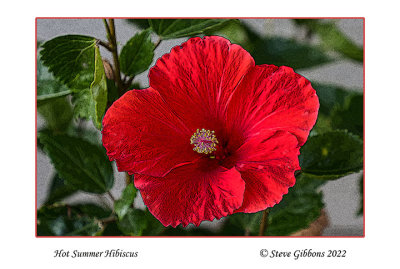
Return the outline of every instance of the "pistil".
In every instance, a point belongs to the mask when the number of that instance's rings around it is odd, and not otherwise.
[[[214,131],[207,130],[203,128],[204,129],[197,129],[197,131],[192,135],[190,139],[190,143],[195,147],[192,149],[198,153],[205,154],[209,154],[217,150],[216,145],[217,147],[218,141],[215,135]]]

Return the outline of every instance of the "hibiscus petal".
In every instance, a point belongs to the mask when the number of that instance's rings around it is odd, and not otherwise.
[[[252,171],[248,170],[250,171],[242,172],[241,174],[246,183],[246,190],[244,194],[243,205],[234,212],[235,213],[241,212],[248,213],[254,213],[265,209],[273,206],[278,203],[282,200],[283,195],[288,193],[288,187],[280,183],[275,177],[270,175],[269,173],[265,173],[253,170]]]
[[[270,131],[269,134],[265,133],[263,135],[250,139],[238,149],[236,158],[238,159],[237,166],[246,184],[245,189],[243,204],[236,212],[253,213],[272,206],[281,201],[283,195],[288,192],[288,188],[293,186],[295,182],[294,172],[300,169],[298,158],[299,150],[297,139],[294,135],[284,131]]]
[[[283,66],[278,68],[272,65],[260,65],[251,69],[242,80],[229,103],[227,115],[229,128],[232,130],[237,129],[243,130],[247,137],[257,135],[265,130],[284,130],[294,134],[297,138],[300,146],[304,144],[308,136],[311,129],[316,122],[319,105],[318,98],[315,91],[308,80],[294,72],[291,68]]]
[[[250,54],[241,47],[235,44],[231,44],[229,40],[218,36],[208,36],[203,38],[191,38],[180,46],[173,47],[171,52],[162,56],[150,70],[149,75],[150,86],[159,91],[164,100],[168,103],[177,115],[193,130],[200,128],[205,128],[209,122],[222,117],[223,110],[226,106],[226,104],[238,84],[248,70],[254,65],[254,61]]]
[[[150,88],[143,90],[132,90],[128,92],[115,102],[108,110],[103,120],[103,126],[102,135],[103,144],[111,161],[116,160],[119,171],[126,171],[130,173],[140,173],[155,176],[162,176],[169,172],[173,168],[190,163],[198,157],[193,151],[190,142],[191,133],[178,117],[173,114],[166,103],[163,101],[158,92]]]
[[[242,204],[244,189],[244,182],[241,178],[240,173],[234,168],[229,170],[215,165],[212,161],[204,159],[203,161],[195,164],[183,166],[175,169],[162,178],[140,175],[135,176],[134,182],[136,187],[140,190],[141,195],[150,212],[165,226],[171,225],[173,228],[181,223],[184,227],[193,222],[197,227],[203,220],[209,220],[218,219],[233,213]]]

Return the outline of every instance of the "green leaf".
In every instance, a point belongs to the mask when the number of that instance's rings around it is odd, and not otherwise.
[[[147,220],[147,224],[143,231],[142,235],[145,236],[153,236],[162,235],[166,228],[162,225],[160,221],[153,216],[148,210],[145,210],[145,215]]]
[[[63,199],[68,197],[76,192],[77,190],[71,186],[67,185],[63,179],[56,173],[53,177],[51,183],[50,187],[49,194],[45,203],[45,204],[49,205],[62,200]]]
[[[125,45],[122,49],[120,56],[120,61],[121,71],[125,74],[129,76],[134,76],[143,72],[147,70],[152,62],[154,55],[154,45],[151,41],[150,35],[151,31],[149,29],[137,34],[130,39]]]
[[[46,66],[44,66],[39,53],[37,53],[37,69],[36,67],[37,73],[37,80],[55,80],[54,76],[52,75]],[[38,46],[38,50],[39,52],[39,48]]]
[[[60,36],[48,41],[42,45],[42,49],[40,52],[42,61],[56,77],[58,79],[72,89],[85,89],[89,87],[93,80],[94,75],[93,71],[94,69],[95,49],[97,40],[93,37],[78,35],[67,35],[63,36]]]
[[[242,23],[238,20],[230,20],[224,24],[223,27],[219,27],[215,29],[212,29],[204,31],[205,36],[206,35],[215,35],[224,37],[230,40],[230,42],[235,44],[239,44],[243,47],[247,49],[248,45],[247,43],[251,42],[248,38],[248,36],[245,29],[243,28]]]
[[[74,109],[73,113],[75,118],[81,118],[89,120],[95,115],[95,106],[90,89],[88,88],[89,89],[82,90],[78,92],[73,95],[72,102],[74,105]]]
[[[303,176],[299,176],[294,187],[290,188],[288,194],[284,195],[282,201],[269,210],[267,227],[265,235],[272,236],[286,236],[298,231],[307,227],[320,216],[320,212],[324,205],[322,199],[322,194],[318,189],[323,183],[323,181],[310,178]],[[241,213],[237,213],[231,216],[227,217],[221,232],[222,235],[258,235],[263,211],[251,214]]]
[[[39,107],[52,101],[70,94],[72,91],[70,90],[64,85],[55,79],[51,73],[49,73],[48,68],[44,66],[40,58],[38,56],[37,63],[37,103],[38,107]]]
[[[92,37],[76,35],[67,35],[58,37],[46,42],[40,52],[42,61],[56,77],[63,83],[67,85],[70,89],[53,80],[38,80],[38,104],[75,92],[73,100],[75,104],[74,113],[75,117],[79,117],[92,120],[95,126],[101,130],[101,121],[106,109],[108,99],[107,94],[107,81],[102,60],[96,39]],[[44,71],[42,67],[38,69],[38,75],[43,76]]]
[[[106,109],[108,99],[107,98],[107,85],[106,76],[102,60],[99,49],[96,45],[95,50],[95,60],[94,79],[90,87],[90,91],[94,106],[94,112],[91,116],[94,124],[98,129],[101,129],[101,122]]]
[[[122,231],[119,228],[117,223],[115,222],[111,222],[106,224],[105,225],[104,229],[101,235],[104,236],[122,236],[124,235]]]
[[[291,39],[280,37],[261,37],[252,30],[247,25],[243,25],[250,40],[252,41],[247,48],[255,60],[257,65],[264,64],[273,64],[279,66],[288,66],[296,69],[309,68],[328,63],[333,60],[319,47],[301,43]]]
[[[309,68],[324,64],[332,61],[321,49],[315,46],[300,43],[294,40],[280,37],[266,37],[254,43],[254,51],[251,53],[255,60],[257,65],[264,64],[273,64],[279,66],[288,66],[297,69]]]
[[[315,124],[310,133],[310,136],[313,136],[317,134],[321,134],[327,132],[332,131],[331,122],[331,121],[330,117],[322,113],[320,113]]]
[[[316,91],[320,104],[319,113],[322,113],[329,116],[334,107],[343,105],[346,98],[350,94],[349,91],[339,86],[319,83],[314,83],[313,81],[312,86]]]
[[[363,142],[359,137],[343,130],[337,130],[309,137],[307,142],[300,150],[299,162],[303,173],[323,179],[336,179],[348,174],[360,171],[363,167]]]
[[[316,33],[319,37],[324,47],[330,50],[336,51],[344,56],[357,61],[363,62],[363,48],[358,46],[354,43],[343,33],[337,27],[334,22],[330,22],[324,23],[320,20],[314,19],[309,19],[305,20],[297,19],[296,22],[305,26],[312,32]]]
[[[353,94],[347,97],[343,106],[338,106],[332,111],[331,120],[333,128],[338,129],[346,129],[351,132],[363,138],[363,94]]]
[[[78,208],[81,213],[86,215],[90,217],[94,217],[97,219],[103,219],[108,217],[111,215],[112,211],[109,209],[104,208],[95,204],[89,203],[85,204],[78,204],[74,205],[74,208]]]
[[[46,127],[54,131],[61,132],[65,132],[71,123],[73,116],[72,107],[70,101],[65,98],[60,98],[54,99],[40,106],[38,106],[37,110],[42,117],[43,117],[46,122]]]
[[[223,226],[221,231],[221,235],[230,236],[245,236],[254,235],[252,236],[258,235],[258,232],[262,217],[263,212],[258,212],[256,213],[237,213],[225,218],[226,220]]]
[[[107,89],[108,95],[107,93],[108,99],[108,104],[110,105],[119,98],[119,94],[118,89],[116,85],[114,80],[107,79]]]
[[[84,215],[82,211],[75,207],[63,205],[53,205],[49,206],[45,206],[41,208],[37,211],[37,234],[40,236],[92,236],[96,234],[100,229],[99,222],[97,222],[95,218]]]
[[[72,93],[73,92],[59,82],[55,80],[38,80],[37,83],[37,104],[39,108],[44,105],[55,100],[57,100],[68,95]]]
[[[72,100],[74,104],[74,114],[75,118],[82,118],[90,120],[91,118],[94,125],[97,129],[101,129],[101,122],[105,112],[107,105],[108,100],[107,91],[107,81],[102,60],[99,49],[96,45],[95,50],[95,65],[93,70],[94,74],[94,79],[88,88],[80,90],[74,94]]]
[[[118,215],[119,219],[122,219],[128,211],[128,210],[132,205],[136,196],[137,191],[133,183],[130,183],[124,190],[120,199],[115,202],[114,207],[116,214]]]
[[[146,29],[150,27],[150,25],[148,19],[127,19],[126,21],[130,24],[137,26],[140,29]]]
[[[111,189],[114,182],[113,173],[113,169],[103,148],[92,144],[82,139],[65,135],[55,135],[48,132],[41,132],[37,134],[40,141],[44,146],[44,150],[50,158],[55,168],[61,177],[70,185],[77,189],[93,193],[104,193]]]
[[[92,128],[86,128],[82,126],[83,124],[78,123],[78,125],[74,128],[70,128],[67,133],[70,136],[77,137],[95,145],[102,145],[101,140],[101,133],[99,130]]]
[[[126,235],[137,236],[145,235],[146,236],[154,236],[159,235],[166,229],[148,210],[142,211],[144,210],[135,209],[128,207],[123,217],[118,222],[118,229]]]
[[[148,221],[144,211],[138,209],[128,208],[128,209],[123,218],[118,222],[118,226],[121,231],[126,235],[137,236],[141,236],[143,232],[143,230],[147,227],[148,223]]]
[[[295,186],[289,189],[289,193],[283,197],[282,201],[271,209],[269,216],[269,220],[267,228],[266,235],[279,235],[277,236],[289,235],[307,227],[320,216],[321,211],[324,207],[322,192],[317,189],[325,182],[320,180],[309,177],[305,175],[301,175],[296,180]]]
[[[149,19],[149,23],[153,31],[163,39],[170,39],[182,37],[191,36],[197,35],[213,29],[217,29],[219,27],[223,27],[225,23],[229,21],[228,19]]]

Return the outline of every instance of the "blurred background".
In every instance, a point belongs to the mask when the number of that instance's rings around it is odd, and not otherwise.
[[[265,61],[262,57],[275,57],[273,64],[285,63],[285,59],[279,58],[279,54],[268,55],[268,51],[280,51],[287,54],[286,45],[294,45],[277,41],[290,40],[311,46],[318,45],[323,45],[323,35],[313,35],[311,31],[315,30],[315,25],[298,20],[286,19],[244,19],[240,22],[248,29],[245,33],[234,25],[224,32],[233,43],[239,43],[252,53],[254,44],[259,44],[268,39],[268,46],[262,55],[254,55],[257,64],[268,63],[268,58]],[[301,61],[301,55],[309,53],[299,46],[293,57],[300,60],[294,63],[294,70],[311,81],[344,88],[350,91],[363,92],[363,65],[359,58],[359,54],[349,51],[347,55],[339,46],[336,51],[331,49],[326,51],[326,55],[334,60],[325,59],[319,54],[306,55],[315,62],[307,62]],[[325,208],[329,219],[329,225],[324,231],[323,235],[332,236],[339,235],[344,236],[363,235],[363,217],[357,214],[360,204],[359,178],[363,173],[358,173],[329,182],[322,186],[324,197]],[[92,36],[102,40],[106,40],[106,33],[101,19],[37,19],[37,42],[44,42],[60,35],[73,34],[79,34]],[[52,164],[47,156],[38,149],[37,154],[37,208],[44,204],[54,172]],[[353,43],[359,47],[363,48],[363,19],[339,19],[337,20],[322,20],[333,24]],[[141,23],[116,18],[115,23],[118,44],[120,49],[141,28]],[[78,192],[69,197],[65,201],[70,204],[91,200],[103,205],[110,204],[108,196],[95,195],[82,192]],[[183,43],[187,38],[176,39],[163,41],[155,51],[155,55],[152,66],[159,57],[168,52],[174,46]],[[115,185],[111,191],[117,199],[125,186],[125,173],[118,173],[113,163],[116,174]],[[148,86],[147,71],[135,77],[135,82],[139,83],[142,89]],[[101,47],[101,53],[102,57],[111,61],[112,57],[110,52]],[[252,34],[263,37],[263,40],[246,44],[246,39],[252,39]],[[37,120],[38,131],[44,126],[44,118],[38,113]],[[94,128],[91,122],[83,122],[85,128]],[[135,203],[140,203],[140,196]]]

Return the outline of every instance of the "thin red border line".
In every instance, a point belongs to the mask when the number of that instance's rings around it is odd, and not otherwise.
[[[39,239],[44,238],[133,238],[137,239],[156,238],[167,238],[165,239],[172,238],[225,238],[229,239],[236,238],[240,239],[241,238],[279,238],[333,238],[365,238],[365,236],[37,236],[35,237]]]
[[[36,21],[38,19],[363,19],[365,22],[365,17],[36,17]]]
[[[365,222],[366,224],[365,215],[365,17],[200,17],[202,18],[217,18],[222,19],[226,18],[239,19],[311,19],[363,19],[363,124],[363,182],[363,236],[142,236],[138,237],[134,236],[38,236],[37,233],[37,102],[36,98],[37,94],[37,20],[40,19],[105,19],[109,18],[120,19],[130,19],[134,18],[145,19],[157,19],[161,18],[174,19],[180,18],[184,19],[199,18],[199,17],[36,17],[35,20],[35,206],[35,237],[38,238],[365,238]]]
[[[365,22],[365,18],[363,18],[363,236],[365,237],[366,232],[365,226],[366,222],[365,209],[365,173],[366,175],[365,166],[365,105],[365,55],[365,27],[366,29]]]
[[[35,58],[35,137],[35,186],[35,205],[34,203],[35,209],[35,237],[38,238],[37,231],[37,17],[35,20],[35,54],[34,52]]]

